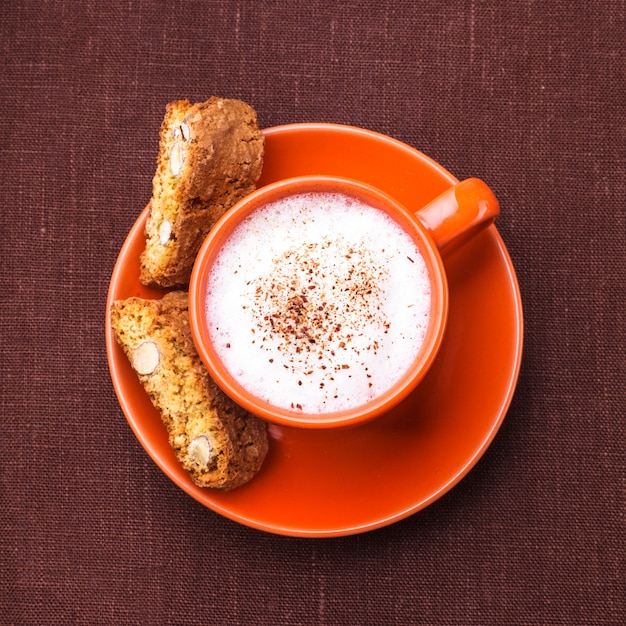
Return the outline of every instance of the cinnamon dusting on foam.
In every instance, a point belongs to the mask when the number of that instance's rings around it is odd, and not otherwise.
[[[413,240],[385,213],[346,195],[322,192],[298,195],[269,204],[254,213],[238,227],[221,251],[208,282],[207,316],[216,347],[230,372],[251,392],[278,406],[313,413],[336,411],[362,404],[384,392],[404,373],[421,345],[428,322],[430,303],[430,288],[425,264]]]

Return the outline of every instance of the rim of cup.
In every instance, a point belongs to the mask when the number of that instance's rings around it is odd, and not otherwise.
[[[214,381],[236,402],[252,413],[269,422],[287,426],[316,429],[359,425],[384,415],[408,396],[423,379],[437,355],[444,335],[448,314],[448,286],[444,267],[439,251],[429,232],[417,216],[388,194],[368,184],[345,177],[310,175],[289,178],[261,187],[239,201],[220,218],[205,239],[196,258],[189,285],[189,316],[192,335],[200,357]],[[275,406],[249,392],[228,370],[221,360],[212,342],[206,319],[206,291],[211,267],[219,251],[238,225],[256,210],[270,202],[292,195],[308,192],[336,192],[355,196],[371,206],[385,211],[414,241],[423,257],[429,277],[431,293],[429,322],[421,348],[398,381],[378,396],[354,408],[322,413],[309,413]]]

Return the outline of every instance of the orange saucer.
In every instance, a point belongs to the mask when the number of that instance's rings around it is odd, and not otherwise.
[[[107,313],[106,346],[113,386],[129,425],[146,451],[169,478],[203,505],[224,516],[248,526],[278,534],[309,537],[323,537],[356,534],[391,524],[431,504],[454,486],[472,468],[491,443],[509,407],[519,373],[522,351],[523,321],[520,294],[512,262],[494,225],[464,247],[444,259],[450,287],[450,311],[447,331],[438,358],[420,386],[403,403],[387,415],[365,425],[343,430],[313,431],[270,425],[270,450],[260,473],[248,484],[226,494],[196,487],[176,460],[167,440],[165,428],[112,334]],[[451,174],[423,154],[401,142],[370,131],[333,124],[295,124],[266,129],[265,165],[259,186],[288,177],[310,174],[338,175],[365,181],[396,197],[409,209],[416,210],[457,181]],[[164,292],[139,284],[139,256],[144,246],[143,231],[148,209],[144,209],[125,240],[112,275],[107,302],[107,312],[113,300],[134,296],[160,298]]]

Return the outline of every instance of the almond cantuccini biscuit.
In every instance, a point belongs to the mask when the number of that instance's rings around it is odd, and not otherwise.
[[[205,102],[194,104],[184,100],[169,103],[161,126],[158,158],[150,206],[150,213],[146,226],[146,247],[141,256],[140,280],[143,284],[162,287],[183,286],[188,284],[194,261],[202,242],[212,226],[233,204],[254,190],[262,169],[264,152],[264,137],[258,127],[256,112],[247,104],[238,100],[212,97]]]
[[[161,416],[169,434],[169,439],[178,459],[197,485],[225,490],[232,489],[250,480],[260,469],[268,449],[267,431],[264,423],[231,400],[212,380],[200,359],[192,339],[188,318],[188,300],[186,292],[177,291],[166,294],[161,300],[150,300],[134,297],[114,302],[111,312],[111,322],[115,337],[129,359],[141,382]]]

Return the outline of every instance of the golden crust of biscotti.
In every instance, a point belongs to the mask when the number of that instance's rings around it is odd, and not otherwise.
[[[154,405],[160,413],[169,435],[169,441],[178,459],[198,486],[226,490],[232,489],[247,482],[259,471],[268,449],[266,424],[245,410],[225,395],[211,378],[201,361],[192,339],[188,316],[188,298],[186,292],[176,291],[167,294],[160,300],[150,300],[134,297],[114,302],[110,312],[112,328],[116,339],[124,351]]]
[[[254,190],[262,169],[264,153],[264,136],[259,129],[255,110],[250,105],[238,100],[212,97],[205,102],[192,104],[185,99],[168,103],[161,127],[156,171],[154,176],[149,218],[145,229],[146,247],[141,256],[140,279],[143,284],[162,287],[187,286],[195,259],[202,242],[213,225],[236,202]]]

